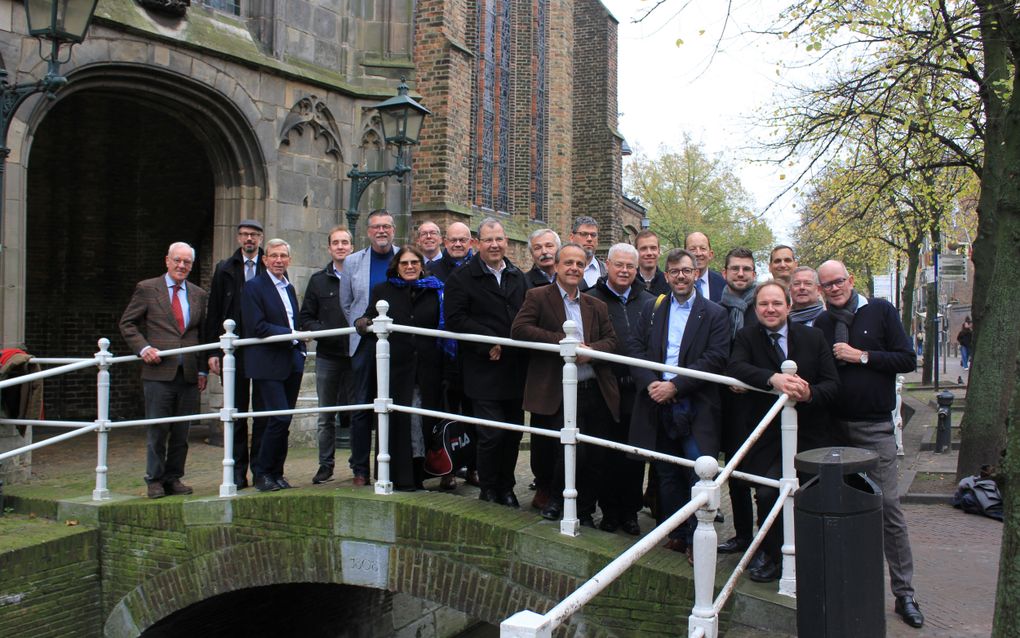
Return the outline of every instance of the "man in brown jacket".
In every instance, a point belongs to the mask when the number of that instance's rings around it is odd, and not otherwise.
[[[207,294],[203,289],[187,281],[195,260],[194,249],[186,243],[178,242],[170,245],[165,261],[167,271],[164,275],[139,282],[121,318],[120,330],[130,349],[143,360],[142,375],[146,418],[157,418],[198,413],[199,393],[205,389],[207,377],[198,374],[198,354],[174,355],[162,358],[158,352],[199,344],[199,332],[205,317]],[[186,422],[149,425],[147,436],[147,462],[145,479],[149,498],[192,493],[192,488],[181,482],[188,448],[187,438],[190,424]]]
[[[584,248],[568,242],[556,254],[556,278],[554,284],[529,290],[512,326],[512,338],[520,340],[550,343],[557,343],[564,338],[563,325],[568,318],[578,323],[584,347],[611,353],[616,349],[616,337],[605,302],[579,293],[587,258]],[[608,439],[612,421],[619,420],[619,392],[616,378],[607,362],[595,362],[581,354],[577,359],[577,423],[581,433]],[[531,413],[533,425],[558,430],[563,423],[562,370],[564,360],[557,354],[531,351],[523,401],[523,408]],[[563,456],[555,439],[536,436],[532,443],[532,469],[536,476],[537,500],[545,494],[550,495],[542,508],[542,516],[555,521],[562,515]],[[593,518],[605,447],[578,445],[578,515],[582,525],[594,527]]]

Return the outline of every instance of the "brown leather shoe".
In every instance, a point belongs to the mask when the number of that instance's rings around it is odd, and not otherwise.
[[[166,495],[189,495],[193,493],[192,487],[186,485],[181,482],[180,479],[174,479],[163,484]]]
[[[678,552],[683,553],[687,553],[688,545],[686,541],[682,539],[669,538],[664,547],[669,550]]]
[[[466,478],[466,482],[470,485],[477,487],[481,486],[480,482],[479,475],[477,470],[471,470],[467,472]]]
[[[531,503],[531,507],[540,511],[545,509],[549,505],[550,499],[550,491],[544,488],[538,488],[536,491]]]
[[[453,473],[447,474],[441,477],[439,488],[442,490],[453,490],[457,487],[456,478]]]
[[[355,475],[352,481],[353,486],[358,487],[363,487],[368,485],[368,477],[360,475]]]
[[[166,494],[163,484],[157,482],[147,483],[147,497],[151,499],[156,499],[164,497]]]

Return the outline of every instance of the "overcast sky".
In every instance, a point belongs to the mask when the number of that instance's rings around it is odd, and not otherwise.
[[[757,114],[774,110],[776,103],[777,61],[790,58],[790,44],[763,37],[740,35],[752,23],[761,26],[775,0],[734,0],[727,37],[723,39],[718,52],[712,57],[723,23],[725,3],[718,0],[668,0],[646,21],[635,26],[631,21],[657,0],[602,0],[619,22],[619,70],[618,74],[619,128],[631,147],[654,157],[661,145],[678,148],[686,132],[709,153],[725,156],[752,197],[758,213],[787,185],[780,177],[793,169],[752,163],[753,159],[762,157],[762,151],[753,148],[754,139],[765,134],[753,124]],[[787,240],[795,222],[793,199],[787,197],[766,214],[778,239]]]

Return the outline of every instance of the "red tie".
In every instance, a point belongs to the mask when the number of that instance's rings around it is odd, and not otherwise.
[[[173,286],[171,305],[172,312],[177,322],[179,329],[182,334],[185,332],[185,323],[181,304],[177,294],[181,287],[180,283]]]

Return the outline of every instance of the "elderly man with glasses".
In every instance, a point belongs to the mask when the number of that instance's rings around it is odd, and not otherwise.
[[[880,457],[878,467],[866,473],[882,489],[884,546],[896,611],[908,625],[919,629],[925,620],[914,598],[912,554],[905,520],[899,504],[896,446],[891,413],[895,406],[895,375],[915,371],[916,357],[894,306],[882,299],[862,297],[854,288],[854,279],[843,263],[833,260],[823,263],[818,269],[819,285],[826,300],[827,310],[819,315],[813,324],[823,332],[835,358],[840,380],[840,390],[832,409],[836,436],[840,444],[876,451]]]

